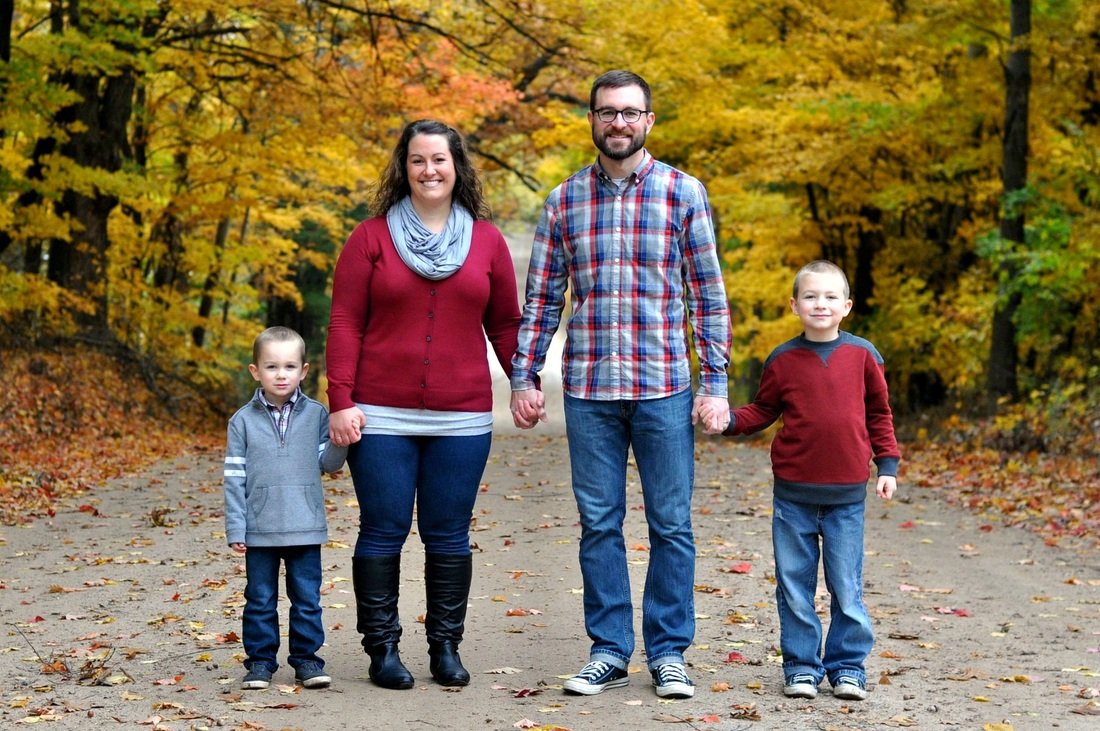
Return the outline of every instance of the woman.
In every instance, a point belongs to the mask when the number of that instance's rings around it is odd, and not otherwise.
[[[421,119],[405,127],[375,194],[374,217],[362,222],[348,238],[335,269],[327,355],[330,436],[336,445],[350,445],[348,460],[360,508],[360,530],[352,561],[358,628],[370,659],[369,676],[376,685],[394,689],[412,688],[415,680],[400,659],[398,602],[401,550],[410,531],[415,500],[418,531],[425,548],[426,628],[432,677],[445,686],[466,686],[470,677],[459,656],[472,572],[468,533],[474,502],[491,445],[492,391],[485,341],[487,337],[503,370],[510,372],[519,321],[516,281],[510,253],[501,232],[491,224],[479,182],[460,134],[441,122]]]

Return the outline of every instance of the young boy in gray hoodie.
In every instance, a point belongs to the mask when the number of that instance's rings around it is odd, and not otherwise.
[[[260,385],[253,398],[229,420],[224,475],[226,539],[231,549],[245,556],[246,578],[242,641],[247,655],[242,689],[267,689],[276,669],[280,641],[277,605],[280,563],[285,564],[287,595],[290,601],[288,664],[295,669],[295,679],[307,688],[326,688],[332,683],[317,652],[325,641],[320,603],[321,545],[328,540],[321,472],[337,472],[345,461],[347,449],[329,444],[328,412],[322,404],[306,396],[299,387],[310,366],[305,360],[305,342],[296,331],[283,327],[266,328],[255,340],[249,372]]]

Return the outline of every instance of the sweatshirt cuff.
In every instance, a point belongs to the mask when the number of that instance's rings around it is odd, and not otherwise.
[[[873,461],[875,462],[879,476],[889,476],[896,477],[897,475],[900,459],[897,457],[876,457]]]

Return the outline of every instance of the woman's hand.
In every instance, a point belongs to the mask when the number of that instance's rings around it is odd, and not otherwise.
[[[360,441],[362,425],[366,422],[362,412],[357,406],[330,413],[330,440],[337,446],[346,446]]]

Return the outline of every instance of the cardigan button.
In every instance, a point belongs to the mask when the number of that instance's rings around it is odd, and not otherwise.
[[[432,336],[429,335],[425,338],[427,342],[431,342],[432,340]]]

